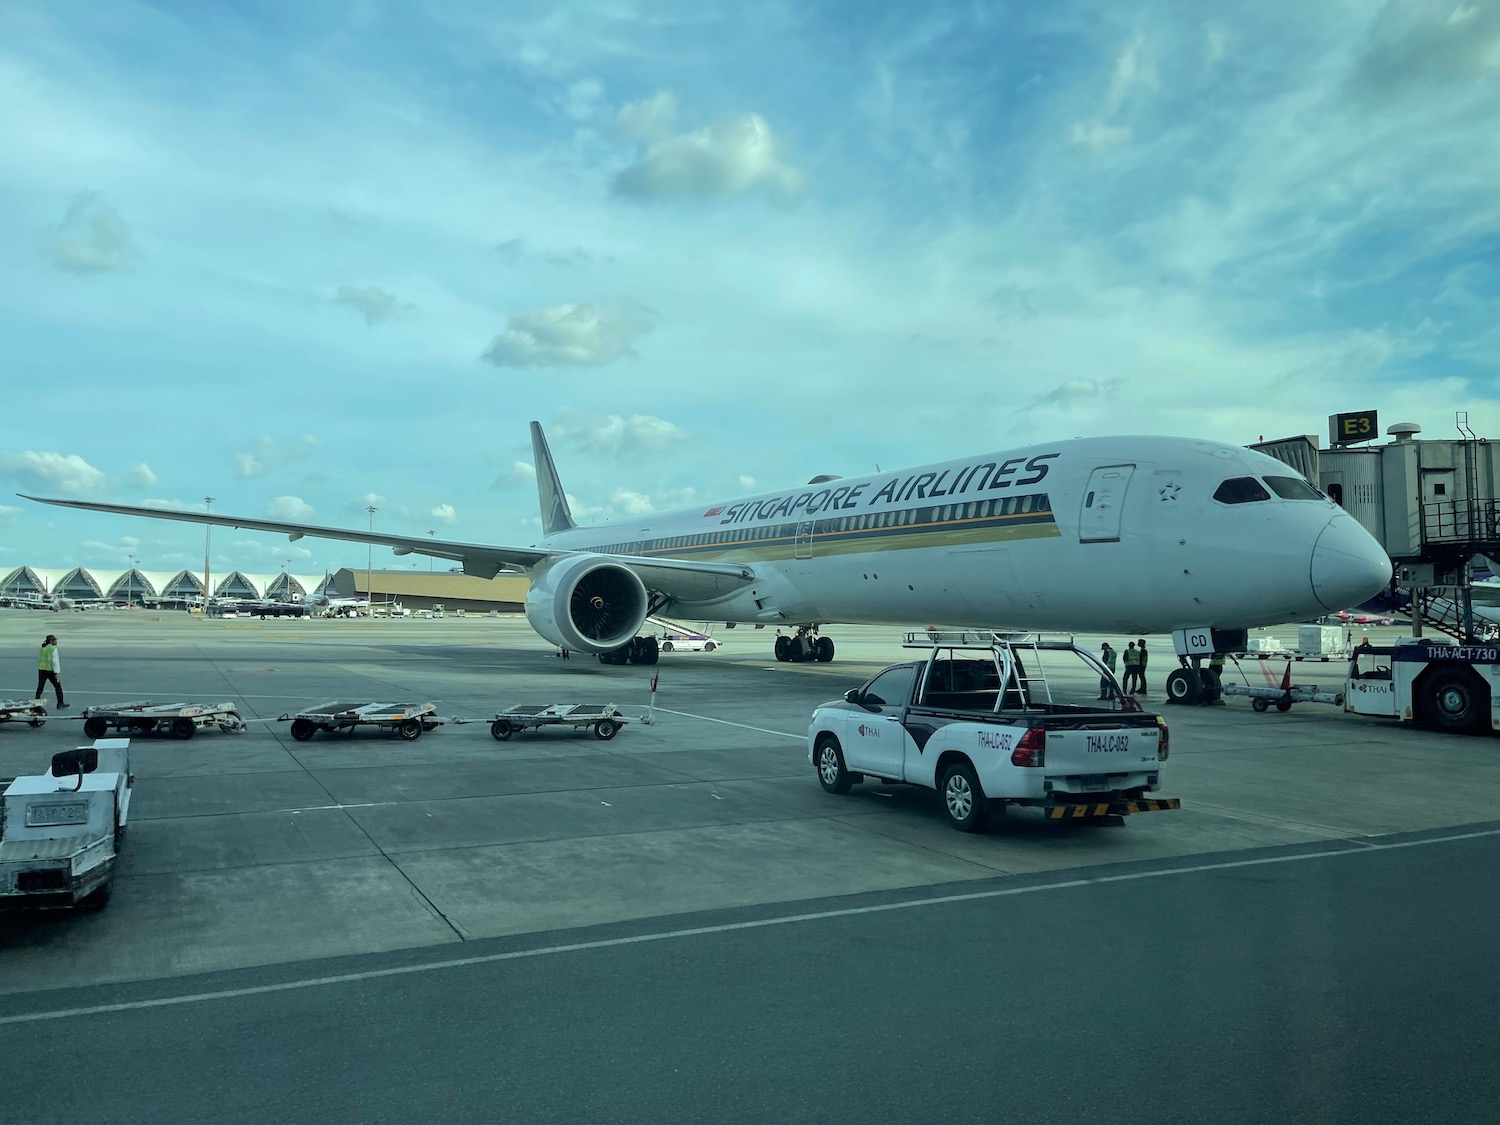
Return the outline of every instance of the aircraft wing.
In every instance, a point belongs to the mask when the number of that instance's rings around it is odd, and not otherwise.
[[[323,526],[259,518],[39,497],[17,494],[31,501],[62,507],[283,534],[293,541],[307,537],[389,546],[398,554],[418,554],[461,562],[465,574],[491,579],[504,569],[525,570],[547,560],[576,552],[553,549],[482,544]],[[726,594],[755,578],[748,565],[610,555],[637,573],[648,589],[674,600],[707,600]]]

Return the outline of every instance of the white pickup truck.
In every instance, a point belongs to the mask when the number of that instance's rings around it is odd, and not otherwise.
[[[54,754],[48,773],[14,778],[5,786],[0,811],[0,907],[78,906],[84,909],[101,909],[109,900],[117,855],[125,834],[134,779],[129,770],[129,739],[98,739],[93,746]]]
[[[1180,807],[1176,799],[1146,797],[1159,790],[1170,747],[1167,724],[1121,691],[1102,663],[1068,639],[1050,640],[1032,636],[930,630],[906,635],[906,647],[927,650],[925,659],[894,665],[839,700],[817,707],[808,730],[808,755],[824,790],[840,795],[865,779],[939,789],[952,826],[969,833],[982,829],[989,813],[1011,804],[1040,807],[1048,818],[1119,824],[1124,814]]]

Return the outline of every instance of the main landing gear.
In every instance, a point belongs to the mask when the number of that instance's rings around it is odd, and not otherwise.
[[[645,665],[656,665],[659,659],[659,648],[658,639],[653,636],[638,636],[625,644],[613,650],[597,654],[600,663],[608,665],[623,665],[629,663]]]
[[[835,652],[834,642],[829,638],[817,635],[818,625],[800,625],[793,636],[777,635],[774,648],[776,660],[783,662],[831,662]]]

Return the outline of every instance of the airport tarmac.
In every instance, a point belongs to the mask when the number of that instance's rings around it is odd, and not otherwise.
[[[608,668],[578,654],[565,663],[517,617],[373,620],[202,620],[178,613],[0,613],[0,696],[30,695],[36,646],[48,630],[62,636],[65,686],[76,717],[85,705],[128,699],[237,701],[250,726],[243,734],[202,733],[191,741],[138,737],[131,746],[138,786],[112,905],[98,916],[21,916],[0,921],[0,993],[71,987],[382,952],[700,912],[941,885],[1084,867],[1382,836],[1490,820],[1500,795],[1500,742],[1410,731],[1315,704],[1257,716],[1241,698],[1222,708],[1165,708],[1174,733],[1167,794],[1183,799],[1181,811],[1134,816],[1124,828],[1077,828],[1014,810],[981,836],[953,832],[931,792],[866,785],[843,798],[823,794],[807,761],[803,733],[811,709],[904,655],[895,629],[837,628],[838,658],[830,665],[776,664],[769,631],[723,630],[718,652],[665,654],[657,667]],[[550,730],[496,743],[484,723],[445,726],[411,743],[366,733],[295,743],[275,715],[334,698],[433,701],[441,714],[482,720],[514,702],[611,702],[642,711],[653,674],[661,676],[655,725],[630,724],[612,741]],[[41,769],[54,751],[82,742],[80,723],[56,717],[40,730],[0,725],[0,776]],[[1298,681],[1337,683],[1342,664],[1296,664]],[[1155,702],[1171,662],[1163,638],[1149,672]]]

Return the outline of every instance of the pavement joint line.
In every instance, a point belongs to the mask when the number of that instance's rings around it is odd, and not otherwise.
[[[793,734],[724,719],[675,710],[658,706],[655,710],[664,713],[726,725],[804,742],[807,736],[800,734]]]
[[[406,976],[428,972],[761,929],[897,911],[1160,878],[1309,861],[1500,837],[1500,827],[1444,836],[1335,848],[1326,850],[1061,880],[1054,882],[803,913],[502,952],[252,986],[116,1003],[47,1010],[0,1016],[0,1026],[5,1026],[187,1005]]]

